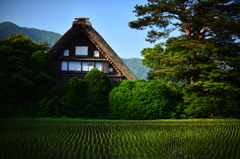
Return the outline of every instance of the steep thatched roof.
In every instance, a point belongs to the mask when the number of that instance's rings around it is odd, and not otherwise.
[[[134,80],[138,79],[135,76],[123,62],[110,46],[107,43],[97,31],[93,28],[91,24],[88,20],[88,18],[76,18],[74,19],[78,21],[73,21],[73,25],[55,44],[47,53],[50,57],[52,59],[53,59],[57,56],[58,50],[62,50],[65,46],[69,44],[71,41],[80,31],[85,33],[92,42],[97,47],[99,51],[103,53],[103,54],[113,66],[116,70],[120,72],[129,80]]]

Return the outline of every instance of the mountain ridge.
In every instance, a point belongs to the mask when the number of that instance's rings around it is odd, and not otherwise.
[[[34,28],[21,27],[11,22],[7,22],[9,21],[0,23],[0,39],[5,38],[6,38],[11,34],[17,34],[21,33],[22,35],[26,36],[32,40],[36,42],[41,41],[46,41],[49,45],[51,48],[55,43],[62,35],[54,32],[43,30],[38,29]]]

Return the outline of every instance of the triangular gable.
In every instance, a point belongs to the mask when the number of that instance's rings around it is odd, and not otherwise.
[[[116,70],[121,72],[128,80],[134,80],[138,79],[135,76],[123,62],[119,57],[107,43],[101,36],[94,28],[92,28],[90,21],[86,21],[86,18],[75,18],[79,21],[74,21],[72,27],[63,35],[47,53],[50,57],[52,59],[54,59],[60,51],[58,50],[63,50],[66,46],[70,44],[73,38],[74,39],[79,33],[80,32],[84,32],[85,34],[97,48],[113,66]]]

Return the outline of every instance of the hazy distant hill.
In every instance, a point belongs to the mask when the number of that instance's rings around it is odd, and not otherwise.
[[[46,41],[49,45],[50,47],[54,45],[54,44],[61,36],[60,34],[52,32],[36,29],[32,28],[20,27],[13,23],[9,22],[2,22],[4,23],[0,23],[0,39],[8,37],[11,34],[18,34],[20,33],[27,37],[36,42],[39,41]]]
[[[16,34],[21,33],[25,36],[26,36],[32,40],[37,42],[38,41],[46,41],[50,46],[50,47],[54,45],[61,36],[60,34],[52,32],[36,29],[32,28],[20,27],[13,23],[9,22],[2,22],[4,23],[0,23],[0,39],[7,37],[11,34]],[[149,70],[150,69],[142,65],[142,62],[140,58],[121,58],[122,60],[133,73],[138,79],[147,79],[147,73]]]
[[[149,72],[150,68],[145,67],[147,66],[142,65],[142,60],[139,58],[121,58],[122,60],[132,72],[138,79],[145,79],[146,81],[147,77],[147,73]]]

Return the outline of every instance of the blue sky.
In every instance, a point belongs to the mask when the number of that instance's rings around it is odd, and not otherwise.
[[[147,36],[147,30],[138,30],[132,29],[128,26],[128,22],[138,19],[133,12],[135,4],[146,4],[148,0],[77,0],[9,0],[0,0],[0,23],[7,21],[12,22],[21,27],[35,28],[43,30],[52,31],[63,35],[67,30],[71,28],[74,18],[81,17],[90,18],[93,27],[106,41],[119,56],[125,58],[143,58],[140,53],[143,48],[155,46],[144,40]],[[164,40],[157,41],[157,43],[166,41]]]

